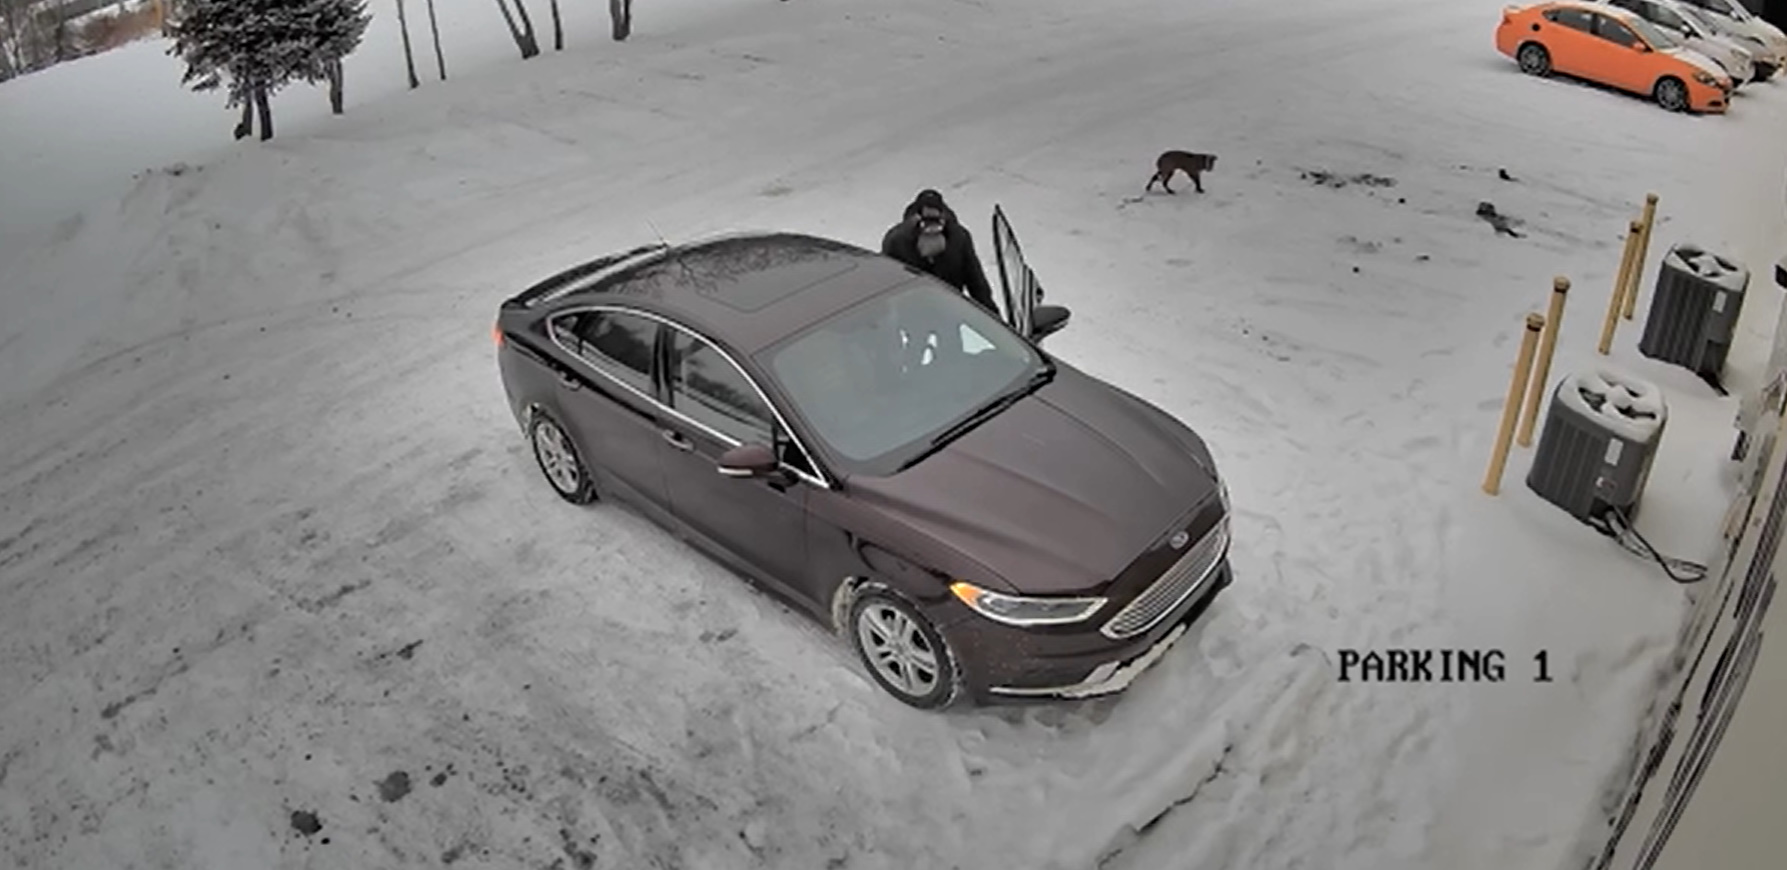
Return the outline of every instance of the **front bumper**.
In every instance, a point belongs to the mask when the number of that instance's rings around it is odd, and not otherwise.
[[[1084,638],[1064,639],[1055,650],[1047,635],[1035,636],[1021,654],[1013,655],[981,638],[973,647],[988,651],[998,659],[968,670],[970,692],[982,703],[1083,699],[1121,693],[1177,643],[1231,582],[1232,574],[1226,554],[1191,593],[1152,629],[1119,643],[1093,632],[1102,642],[1094,649],[1084,649]]]
[[[1689,109],[1694,112],[1716,114],[1728,111],[1730,90],[1726,85],[1707,85],[1697,81],[1689,85]]]

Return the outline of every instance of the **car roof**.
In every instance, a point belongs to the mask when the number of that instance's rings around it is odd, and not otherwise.
[[[672,319],[719,340],[738,353],[750,356],[811,324],[902,284],[937,280],[892,258],[842,241],[801,233],[774,231],[748,231],[713,236],[674,246],[656,246],[554,296],[553,311],[594,304],[620,304]]]
[[[1544,6],[1574,8],[1590,12],[1599,13],[1623,21],[1629,21],[1640,17],[1633,11],[1608,3],[1603,0],[1554,0]]]

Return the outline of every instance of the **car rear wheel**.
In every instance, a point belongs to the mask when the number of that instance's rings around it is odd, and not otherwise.
[[[875,681],[887,692],[910,706],[927,710],[941,709],[954,702],[960,693],[961,679],[955,656],[947,642],[925,617],[909,604],[887,591],[871,590],[862,593],[851,607],[850,636],[859,657]]]
[[[1527,74],[1541,77],[1548,76],[1552,70],[1552,65],[1548,50],[1541,45],[1530,42],[1522,45],[1517,52],[1517,59],[1520,69]]]
[[[1777,68],[1770,64],[1761,63],[1753,64],[1753,74],[1750,80],[1753,83],[1759,83],[1767,81],[1773,76]]]
[[[1685,84],[1679,79],[1672,77],[1665,77],[1658,81],[1654,88],[1654,97],[1659,106],[1668,111],[1677,112],[1686,110],[1688,106],[1688,93]]]
[[[596,492],[591,474],[571,438],[550,414],[544,411],[537,411],[530,427],[530,438],[536,460],[544,476],[560,497],[573,504],[583,505],[596,501]]]

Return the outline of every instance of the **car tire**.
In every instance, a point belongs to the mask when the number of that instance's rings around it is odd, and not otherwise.
[[[1548,50],[1543,46],[1534,42],[1528,42],[1521,45],[1515,54],[1519,67],[1524,73],[1539,77],[1548,77],[1552,71],[1552,65]]]
[[[1672,76],[1665,76],[1657,82],[1653,89],[1653,96],[1658,105],[1669,112],[1681,112],[1687,110],[1689,103],[1687,87],[1681,80]]]
[[[529,428],[529,438],[537,465],[549,484],[560,497],[573,504],[586,505],[598,500],[592,473],[572,438],[551,414],[539,409],[533,415]]]
[[[851,605],[847,631],[858,658],[871,677],[884,691],[912,707],[923,710],[940,710],[953,704],[961,694],[962,680],[957,658],[946,640],[917,609],[885,588],[871,587],[859,593]]]
[[[1750,80],[1751,83],[1762,83],[1772,78],[1777,69],[1771,64],[1755,64],[1753,67],[1753,74]]]

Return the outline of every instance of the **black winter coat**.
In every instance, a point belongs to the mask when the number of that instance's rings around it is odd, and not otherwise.
[[[956,221],[953,212],[946,212],[944,249],[935,259],[922,257],[917,246],[919,233],[916,209],[909,209],[905,220],[889,229],[882,242],[882,253],[930,274],[963,292],[996,316],[998,312],[991,288],[975,249],[970,232]]]

